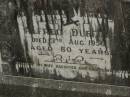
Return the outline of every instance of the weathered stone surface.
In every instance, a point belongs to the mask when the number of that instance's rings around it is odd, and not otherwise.
[[[63,81],[58,80],[44,79],[38,78],[24,77],[8,76],[0,76],[0,85],[1,83],[0,88],[2,85],[6,86],[11,85],[15,87],[19,87],[20,89],[20,86],[25,87],[27,87],[33,89],[28,91],[38,91],[36,92],[40,91],[37,89],[49,89],[54,90],[52,89],[59,91],[64,91],[77,92],[94,94],[103,95],[107,95],[111,97],[114,96],[119,97],[117,96],[122,97],[129,97],[130,95],[130,87],[118,86],[111,85],[99,84],[87,83],[79,82]],[[16,89],[14,88],[12,87],[12,89]],[[24,90],[24,89],[22,91],[26,92]],[[20,92],[20,91],[21,90],[17,91]]]

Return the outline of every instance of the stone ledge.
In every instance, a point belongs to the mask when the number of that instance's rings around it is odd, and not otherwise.
[[[5,75],[1,75],[0,78],[0,84],[12,85],[19,86],[25,86],[35,88],[41,88],[52,89],[61,90],[77,92],[81,92],[97,94],[112,96],[113,96],[130,97],[130,87],[122,86],[109,85],[103,84],[88,83],[80,82],[69,81],[57,80],[48,79],[38,78],[27,77],[17,76],[6,75],[5,77]]]

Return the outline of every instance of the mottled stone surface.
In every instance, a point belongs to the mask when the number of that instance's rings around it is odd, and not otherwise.
[[[39,95],[46,95],[46,92],[48,96],[46,97],[54,97],[51,95],[57,96],[55,95],[59,95],[61,97],[65,97],[65,95],[64,93],[67,93],[66,95],[74,95],[70,97],[72,97],[77,94],[74,93],[79,93],[78,95],[85,95],[89,94],[93,95],[97,95],[96,97],[99,97],[98,95],[106,95],[102,97],[113,97],[113,96],[118,97],[129,97],[130,95],[130,89],[129,87],[119,86],[110,85],[100,84],[87,83],[79,82],[63,81],[47,79],[34,78],[28,77],[24,77],[6,76],[0,76],[0,89],[2,89],[2,91],[0,91],[1,96],[3,93],[7,95],[5,91],[10,91],[7,93],[13,93],[19,95],[31,95],[30,93],[39,93]],[[62,92],[60,93],[62,94],[57,94],[57,93]],[[56,93],[55,92],[56,90],[58,92]],[[83,97],[81,96],[76,96],[79,97]],[[68,93],[66,92],[68,91]],[[34,94],[36,95],[38,94]],[[44,92],[41,92],[42,91]],[[50,92],[52,93],[49,93]],[[101,97],[103,96],[100,96]]]

